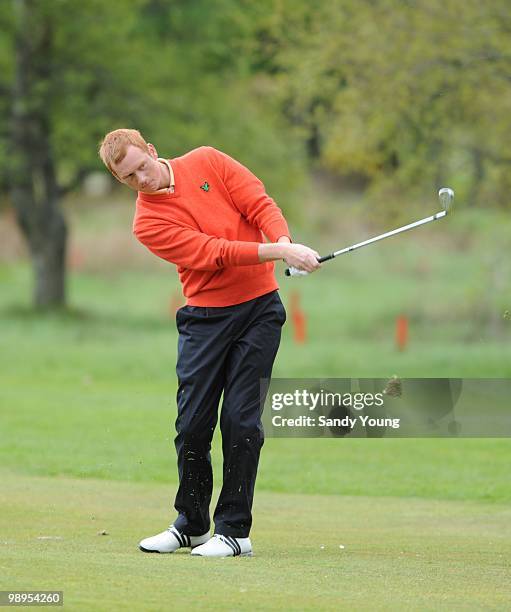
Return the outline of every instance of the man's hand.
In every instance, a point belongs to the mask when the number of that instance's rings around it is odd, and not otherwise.
[[[322,266],[318,261],[320,255],[314,250],[304,245],[291,243],[288,243],[282,240],[277,243],[264,243],[259,245],[259,257],[261,262],[282,259],[289,265],[297,269],[308,273],[313,272]]]
[[[310,273],[313,272],[321,267],[321,264],[317,261],[320,257],[319,253],[312,249],[304,245],[298,244],[287,244],[285,247],[284,261],[290,266],[302,271]]]

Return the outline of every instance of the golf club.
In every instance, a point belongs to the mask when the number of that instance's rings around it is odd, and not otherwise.
[[[445,217],[452,208],[454,197],[454,191],[447,187],[439,189],[438,196],[443,210],[433,215],[377,236],[356,244],[344,248],[317,259],[321,263],[327,261],[341,255],[355,250],[373,243],[409,230],[414,228]],[[300,276],[307,275],[308,273],[291,266],[285,270],[285,276]]]

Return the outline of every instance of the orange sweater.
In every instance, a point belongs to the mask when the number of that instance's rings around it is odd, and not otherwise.
[[[244,302],[274,290],[278,288],[272,262],[259,263],[258,244],[264,241],[263,232],[271,242],[275,242],[282,236],[290,236],[287,224],[279,208],[266,193],[263,183],[245,167],[227,155],[211,147],[201,147],[170,161],[175,175],[175,192],[170,194],[138,194],[133,231],[138,240],[156,255],[176,265],[188,306],[228,306]]]

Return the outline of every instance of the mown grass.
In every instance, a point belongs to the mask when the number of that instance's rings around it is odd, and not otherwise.
[[[399,610],[508,610],[511,596],[508,559],[511,552],[511,540],[508,527],[511,515],[509,506],[470,502],[441,501],[385,497],[377,498],[259,492],[255,504],[256,523],[252,533],[255,557],[239,559],[201,559],[181,551],[173,555],[146,555],[137,550],[138,539],[161,529],[173,488],[159,484],[22,476],[1,472],[4,491],[0,524],[2,528],[0,589],[64,590],[64,606],[73,610],[176,610],[189,609],[230,610],[245,608],[260,610]]]
[[[234,565],[195,563],[186,555],[157,558],[136,553],[136,540],[161,529],[173,517],[172,498],[177,477],[173,447],[176,336],[173,315],[179,289],[172,266],[142,262],[140,252],[130,261],[130,244],[116,260],[87,257],[96,239],[108,239],[108,223],[99,234],[101,214],[78,227],[73,248],[82,249],[69,277],[69,308],[59,313],[34,313],[30,307],[30,270],[25,262],[0,263],[0,460],[2,467],[2,583],[7,588],[65,588],[75,609],[125,609],[127,596],[132,609],[167,609],[171,600],[178,607],[236,608],[250,602],[251,608],[326,609],[342,607],[350,609],[504,609],[509,606],[508,576],[509,466],[511,447],[508,439],[267,439],[263,450],[258,479],[253,534],[258,557]],[[321,272],[305,279],[284,279],[280,265],[281,291],[289,316],[273,375],[289,377],[505,377],[511,376],[511,321],[505,314],[511,303],[503,226],[472,217],[452,226],[452,240],[435,239],[429,229],[325,265]],[[307,343],[294,343],[291,304],[295,293],[307,318]],[[394,347],[395,318],[402,313],[410,318],[408,350],[401,352]],[[214,473],[221,474],[219,439],[214,440]],[[96,536],[98,524],[95,515],[112,537]],[[224,584],[237,585],[226,600]],[[36,540],[47,533],[63,540]],[[321,251],[341,245],[328,242]],[[338,544],[348,542],[342,556]]]
[[[4,296],[1,375],[2,427],[1,464],[25,473],[168,482],[176,482],[173,444],[175,412],[175,359],[177,338],[172,314],[168,312],[169,295],[176,289],[175,280],[160,274],[118,274],[114,279],[88,275],[73,275],[71,285],[72,303],[81,306],[66,313],[36,316],[27,309],[6,309],[7,305],[22,301],[23,288],[28,288],[28,270],[17,267],[3,272],[11,277],[12,295]],[[508,440],[295,440],[267,439],[262,458],[258,487],[268,490],[305,493],[415,496],[503,501],[510,499],[506,471],[511,449]],[[336,318],[337,302],[333,299],[314,300],[314,289],[335,293],[332,274],[323,278],[319,274],[303,281],[303,309],[310,314],[309,339],[303,346],[293,343],[291,325],[287,325],[274,373],[283,377],[341,376],[346,377],[373,376],[505,376],[510,372],[509,343],[498,337],[472,343],[460,340],[457,325],[444,323],[444,338],[423,332],[420,323],[416,330],[423,343],[413,340],[409,350],[401,354],[393,347],[390,304],[375,302],[373,309],[389,320],[389,338],[376,330],[374,340],[369,333],[371,310],[368,305],[358,309],[356,298],[344,299],[351,309],[345,319],[359,321],[360,334],[344,331],[339,346],[334,341],[333,327],[349,328],[345,320]],[[217,444],[213,455],[217,470],[222,462]],[[290,300],[286,287],[283,300]]]

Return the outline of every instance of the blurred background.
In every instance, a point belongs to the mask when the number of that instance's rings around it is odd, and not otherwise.
[[[189,555],[175,555],[170,567],[137,553],[136,542],[168,525],[177,477],[174,448],[176,331],[175,312],[184,303],[174,266],[151,255],[132,235],[135,194],[114,182],[97,157],[98,144],[106,132],[121,127],[138,128],[163,157],[174,158],[200,145],[213,145],[239,160],[259,176],[286,215],[294,238],[325,254],[440,211],[437,189],[449,185],[456,193],[454,213],[447,218],[334,260],[307,278],[285,278],[282,262],[275,267],[288,317],[273,374],[280,378],[507,378],[511,376],[511,13],[509,0],[133,0],[1,0],[0,7],[0,477],[5,493],[0,510],[5,588],[64,588],[75,609],[124,609],[128,592],[131,609],[159,610],[171,600],[188,609],[198,601],[209,608],[240,609],[249,601],[259,609],[339,609],[341,599],[352,609],[373,609],[376,601],[387,609],[509,609],[509,475],[510,439],[266,439],[261,459],[255,510],[256,566],[191,567]],[[215,438],[212,454],[217,485],[222,471],[221,442]],[[490,398],[480,397],[482,418]]]
[[[0,273],[3,323],[54,311],[61,317],[78,317],[77,325],[96,323],[103,317],[165,324],[181,301],[172,265],[154,260],[130,235],[134,195],[115,183],[98,161],[97,146],[104,133],[118,127],[137,127],[163,156],[174,157],[202,144],[214,145],[240,160],[260,176],[287,216],[295,239],[326,253],[437,211],[437,188],[447,184],[456,191],[457,215],[329,264],[317,277],[298,281],[281,278],[282,291],[299,326],[294,335],[307,349],[281,358],[276,371],[290,375],[351,375],[383,369],[412,369],[415,375],[508,375],[511,371],[508,349],[511,325],[509,199],[511,152],[511,19],[507,1],[438,0],[401,3],[339,0],[311,3],[294,0],[238,1],[120,0],[114,4],[93,0],[12,0],[0,3],[0,111]],[[398,350],[409,349],[405,359],[395,362],[396,334]]]
[[[286,279],[280,263],[276,270],[289,319],[273,374],[285,377],[507,377],[511,375],[510,209],[511,161],[511,17],[508,0],[418,0],[414,2],[331,0],[312,3],[302,0],[117,0],[114,4],[97,0],[8,0],[0,3],[0,372],[5,430],[12,434],[3,446],[4,465],[29,471],[128,478],[167,478],[174,464],[153,423],[158,422],[171,440],[175,385],[175,312],[184,302],[173,266],[150,255],[131,234],[135,195],[113,181],[96,156],[99,141],[106,132],[119,127],[138,127],[163,157],[175,157],[205,143],[221,149],[253,169],[285,212],[295,241],[309,244],[323,254],[439,211],[438,188],[446,185],[456,190],[456,212],[448,218],[340,258],[308,278]],[[141,472],[128,446],[145,430],[145,450],[155,468]],[[46,448],[41,436],[46,430],[58,436],[59,444]],[[96,424],[97,432],[89,441],[76,434]],[[319,486],[302,474],[299,487]],[[327,441],[306,441],[326,450]],[[264,483],[281,476],[267,471]]]

